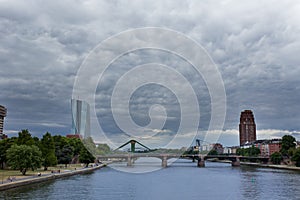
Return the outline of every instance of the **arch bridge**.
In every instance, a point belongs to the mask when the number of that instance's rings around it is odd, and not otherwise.
[[[127,145],[130,144],[130,151],[128,152],[116,153],[108,155],[98,155],[97,158],[100,162],[101,161],[109,159],[112,159],[120,161],[127,161],[127,166],[131,166],[134,164],[134,160],[139,159],[137,158],[153,157],[161,159],[162,163],[162,167],[167,167],[168,160],[173,158],[182,159],[189,159],[193,161],[193,162],[197,161],[197,167],[205,167],[205,160],[214,159],[223,160],[227,160],[231,161],[232,166],[240,166],[240,162],[245,160],[250,161],[259,161],[265,163],[269,163],[269,158],[263,157],[248,157],[236,155],[221,155],[195,154],[178,154],[158,153],[154,153],[155,149],[151,149],[146,146],[135,140],[130,140],[122,145],[113,151],[115,152]],[[141,151],[136,151],[136,146],[135,148],[136,143],[140,145],[146,149],[141,154]],[[200,142],[196,140],[199,144],[200,147]]]
[[[162,163],[162,167],[167,167],[167,161],[172,158],[183,159],[188,159],[193,161],[193,162],[197,161],[197,166],[200,167],[205,167],[205,160],[212,159],[224,160],[228,160],[231,161],[232,166],[240,166],[240,162],[246,160],[251,160],[255,161],[259,160],[259,161],[264,163],[268,163],[269,159],[270,158],[262,157],[249,157],[234,155],[207,155],[197,154],[199,155],[191,154],[187,155],[179,154],[151,153],[130,153],[126,154],[121,154],[101,155],[97,156],[97,160],[101,161],[109,159],[113,159],[121,161],[125,161],[127,162],[127,166],[132,166],[137,158],[153,157],[161,159]]]

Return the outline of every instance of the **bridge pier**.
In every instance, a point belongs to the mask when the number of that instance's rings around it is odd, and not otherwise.
[[[203,156],[199,156],[197,164],[198,167],[205,167],[205,161]]]
[[[235,160],[236,161],[232,161],[232,165],[233,167],[240,166],[240,160],[237,156]]]
[[[132,166],[133,165],[133,161],[131,156],[128,156],[127,159],[127,166]]]
[[[167,167],[167,157],[165,156],[163,156],[162,161],[162,167],[165,168]]]

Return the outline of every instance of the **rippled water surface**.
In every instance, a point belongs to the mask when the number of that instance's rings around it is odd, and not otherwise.
[[[300,173],[293,171],[273,169],[248,167],[244,166],[232,168],[230,164],[206,162],[206,168],[197,168],[195,163],[188,161],[180,161],[167,168],[150,173],[134,174],[117,171],[109,167],[101,169],[89,174],[79,175],[53,181],[6,191],[0,192],[0,199],[106,199],[110,200],[117,199],[173,199],[171,200],[184,199],[188,200],[195,199],[263,199],[300,199]]]

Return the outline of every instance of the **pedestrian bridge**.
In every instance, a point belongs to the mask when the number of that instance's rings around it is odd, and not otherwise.
[[[265,163],[269,162],[269,158],[263,157],[249,157],[234,155],[214,155],[192,154],[188,155],[182,154],[176,154],[156,153],[129,153],[125,154],[120,154],[102,155],[98,155],[97,157],[98,161],[102,161],[110,159],[115,160],[121,161],[125,161],[127,162],[127,166],[131,166],[133,165],[135,160],[139,158],[143,158],[150,157],[158,158],[162,160],[162,167],[167,167],[167,161],[172,158],[183,159],[189,159],[193,161],[193,162],[197,161],[197,166],[200,167],[205,167],[205,160],[211,159],[226,160],[230,160],[233,167],[234,166],[240,166],[240,162],[244,160],[253,161],[259,161]]]

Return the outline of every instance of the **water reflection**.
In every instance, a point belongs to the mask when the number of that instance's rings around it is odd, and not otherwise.
[[[153,172],[138,174],[134,174],[122,172],[109,168],[104,168],[93,173],[82,175],[78,175],[45,183],[2,192],[0,194],[0,199],[102,199],[115,200],[124,199],[170,199],[174,200],[185,199],[191,200],[195,199],[226,199],[230,200],[235,199],[297,199],[300,195],[300,191],[299,187],[300,183],[300,174],[297,172],[282,170],[258,168],[242,166],[243,167],[233,167],[229,164],[219,163],[211,163],[207,162],[205,168],[197,168],[195,163],[183,161],[172,163],[170,167]],[[141,168],[150,167],[141,162],[137,167]]]

